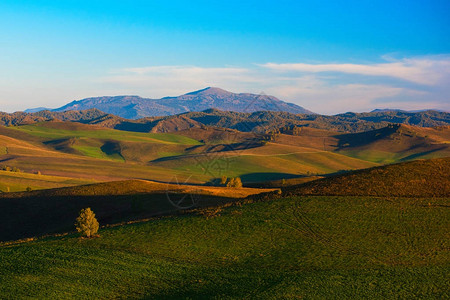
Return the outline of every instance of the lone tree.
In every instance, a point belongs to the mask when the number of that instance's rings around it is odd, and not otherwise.
[[[99,228],[99,224],[97,220],[93,211],[89,208],[86,208],[81,210],[79,216],[76,220],[75,226],[76,226],[77,231],[81,233],[82,235],[87,237],[89,238],[96,234],[97,233]]]

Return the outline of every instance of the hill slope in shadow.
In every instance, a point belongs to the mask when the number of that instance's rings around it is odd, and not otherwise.
[[[418,159],[424,159],[450,156],[450,126],[442,126],[427,128],[398,124],[390,124],[389,126],[375,130],[365,132],[350,134],[344,134],[334,137],[338,139],[338,152],[342,154],[378,163],[388,163]]]
[[[350,173],[317,180],[298,186],[286,189],[286,192],[291,195],[327,195],[350,196],[375,196],[398,197],[446,197],[450,196],[450,157],[444,158],[425,160],[420,160],[355,171]]]
[[[274,189],[232,188],[161,183],[143,180],[127,180],[45,190],[28,192],[0,193],[0,241],[4,241],[37,236],[74,230],[74,220],[82,208],[91,207],[97,215],[99,222],[103,225],[112,224],[163,215],[174,214],[183,210],[192,208],[218,205],[257,194],[274,192]]]

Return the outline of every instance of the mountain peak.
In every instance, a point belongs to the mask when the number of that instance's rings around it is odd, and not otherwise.
[[[227,95],[232,94],[232,93],[217,87],[206,87],[206,88],[192,92],[185,94],[186,95]]]

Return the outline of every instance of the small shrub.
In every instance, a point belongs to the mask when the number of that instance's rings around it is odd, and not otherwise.
[[[97,220],[93,211],[89,208],[86,208],[81,210],[79,216],[76,220],[75,226],[76,226],[77,231],[87,238],[91,238],[92,237],[97,233],[99,228],[99,224]]]
[[[237,177],[229,179],[229,181],[228,181],[226,186],[229,187],[237,188],[241,188],[242,186],[242,182],[240,178],[241,177]]]
[[[26,189],[27,192],[31,192],[33,189],[32,188],[28,186]]]
[[[226,185],[228,177],[227,179],[227,175],[226,177],[225,175],[221,177],[220,185],[221,184],[222,185]]]

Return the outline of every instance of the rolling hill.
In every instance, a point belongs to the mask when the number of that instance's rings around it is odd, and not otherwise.
[[[18,168],[27,173],[35,174],[39,171],[42,175],[59,176],[92,182],[139,178],[144,179],[157,179],[163,181],[170,181],[175,175],[182,180],[189,178],[191,182],[205,182],[210,178],[202,174],[193,174],[180,171],[176,172],[147,164],[148,160],[184,152],[185,148],[202,144],[195,140],[182,136],[167,134],[133,133],[103,128],[99,129],[94,126],[68,122],[47,122],[15,127],[0,127],[0,149],[3,149],[0,157],[1,165]],[[37,182],[31,188],[38,188],[42,185]],[[23,190],[27,187],[22,185]]]
[[[6,298],[22,298],[32,295],[39,298],[119,298],[124,296],[138,298],[253,298],[257,296],[271,298],[349,298],[448,298],[449,247],[450,157],[378,166],[380,159],[408,160],[432,154],[445,156],[449,138],[449,127],[424,128],[404,125],[392,125],[360,133],[342,133],[306,127],[269,134],[262,134],[201,125],[172,133],[157,133],[122,131],[93,125],[55,120],[11,127],[0,127],[0,159],[4,165],[21,169],[26,172],[0,171],[0,186],[8,184],[15,188],[0,194],[0,294]],[[85,239],[73,232],[73,224],[79,210],[91,206],[102,225],[99,238]],[[281,195],[274,189],[228,188],[191,184],[213,182],[222,174],[241,177],[245,183],[274,180],[264,184],[268,187],[284,187]],[[334,176],[329,173],[366,168]],[[26,186],[42,190],[18,192]],[[307,176],[317,172],[327,176]]]
[[[39,174],[40,171],[34,171],[37,173],[26,173],[20,170],[19,172],[7,171],[2,170],[0,173],[0,193],[11,192],[19,192],[24,191],[28,189],[34,190],[47,189],[71,186],[75,186],[97,182],[97,180],[84,178],[80,178],[61,176],[55,176]]]
[[[7,126],[12,126],[30,124],[47,121],[53,120],[68,121],[81,122],[79,123],[88,122],[93,122],[100,118],[105,117],[105,113],[96,109],[90,109],[92,110],[78,111],[72,111],[57,113],[59,112],[52,112],[47,110],[36,112],[29,113],[23,112],[8,113],[0,112],[0,125]],[[120,118],[116,117],[116,119],[121,120]]]
[[[71,232],[64,234],[0,244],[0,294],[6,298],[25,298],[31,295],[38,298],[130,298],[175,299],[226,298],[237,299],[260,298],[290,299],[303,298],[359,298],[363,299],[388,298],[448,298],[449,248],[448,230],[450,223],[449,198],[408,198],[293,196],[254,202],[248,199],[231,206],[221,206],[212,210],[200,209],[187,214],[156,218],[104,227],[100,230],[98,238],[85,239]],[[121,208],[112,214],[117,220],[159,201],[148,197],[143,203],[129,196],[120,200],[114,198],[93,209],[100,217],[107,211],[112,213],[114,208]],[[83,202],[73,196],[72,201],[63,202],[71,207],[77,205],[93,205],[94,200]],[[61,219],[43,215],[48,225]],[[60,210],[68,207],[50,201],[49,205]],[[31,210],[30,205],[16,211]],[[17,233],[21,227],[14,227],[12,232]],[[30,199],[34,205],[43,205]],[[71,220],[64,220],[68,227]],[[69,219],[75,216],[67,213]]]
[[[97,216],[102,225],[111,224],[156,216],[176,213],[183,208],[214,206],[257,194],[275,192],[271,189],[234,188],[186,185],[174,183],[170,184],[139,180],[127,180],[76,186],[27,192],[6,193],[0,194],[0,225],[2,229],[0,236],[1,241],[13,240],[53,233],[62,233],[73,229],[73,221],[81,209],[85,207],[91,207],[98,212]]]
[[[331,152],[293,146],[280,145],[272,143],[268,143],[260,147],[228,148],[218,151],[211,151],[207,150],[199,153],[188,153],[181,155],[156,160],[152,162],[155,166],[170,169],[181,169],[188,170],[194,173],[200,173],[205,172],[213,177],[219,177],[223,175],[230,176],[240,176],[244,182],[257,182],[267,180],[272,180],[302,176],[310,174],[325,174],[332,173],[344,170],[366,168],[377,164]]]
[[[148,117],[135,120],[127,119],[103,112],[95,108],[90,110],[57,112],[51,111],[41,111],[32,113],[18,112],[10,114],[0,112],[0,125],[9,126],[14,126],[54,120],[77,122],[126,131],[163,133],[180,131],[192,128],[200,128],[204,126],[233,129],[245,132],[265,133],[273,131],[280,131],[284,133],[289,133],[295,128],[310,128],[336,132],[354,133],[368,131],[382,128],[392,124],[401,124],[424,127],[450,126],[450,114],[445,112],[431,111],[410,112],[398,111],[388,111],[364,113],[348,113],[331,116],[298,114],[276,111],[263,111],[251,113],[243,113],[210,109],[204,111],[183,113],[176,115],[157,117]]]
[[[285,190],[289,195],[318,195],[359,196],[400,197],[450,197],[450,157],[436,159],[421,160],[378,167],[362,170],[355,171],[350,173],[312,181],[296,187],[290,187]]]
[[[418,126],[423,127],[448,126],[450,123],[450,113],[434,111],[408,112],[398,111],[377,112],[363,113],[347,113],[330,116],[314,114],[314,115],[295,114],[286,112],[272,111],[248,113],[228,112],[211,109],[203,112],[189,112],[182,115],[208,126],[212,126],[229,128],[247,132],[264,132],[282,129],[289,131],[293,127],[308,127],[333,131],[352,133],[368,131],[385,127],[392,123]]]
[[[337,145],[336,152],[349,156],[378,163],[390,163],[415,159],[425,159],[450,156],[450,126],[443,126],[427,128],[406,125],[392,124],[383,128],[371,131],[354,134],[346,134],[335,136],[338,140]]]
[[[181,131],[177,134],[169,133],[148,133],[119,131],[91,125],[71,122],[50,121],[26,125],[0,128],[0,134],[9,138],[15,136],[26,143],[25,148],[13,147],[6,142],[3,146],[9,150],[1,157],[8,165],[17,167],[29,173],[40,171],[43,175],[59,176],[97,181],[139,178],[152,180],[167,181],[176,176],[183,178],[190,177],[190,182],[197,183],[210,181],[223,176],[240,176],[246,182],[287,178],[314,173],[324,174],[350,169],[366,168],[377,164],[327,151],[322,148],[315,148],[315,144],[304,144],[300,143],[292,145],[266,141],[266,136],[252,133],[240,132],[236,130],[204,127]]]
[[[376,166],[380,164],[427,158],[450,156],[449,144],[450,128],[446,126],[430,128],[402,125],[392,125],[367,132],[347,134],[307,127],[302,127],[283,133],[262,134],[251,132],[243,132],[232,129],[202,126],[169,133],[153,133],[115,130],[96,125],[54,120],[20,126],[0,127],[0,158],[5,166],[16,167],[30,174],[40,173],[49,176],[59,176],[72,179],[56,181],[48,177],[54,183],[44,184],[37,176],[32,183],[31,178],[14,181],[11,177],[1,184],[3,190],[23,190],[29,186],[34,189],[46,187],[60,187],[63,182],[77,182],[84,183],[128,179],[140,179],[168,181],[175,177],[195,183],[213,182],[222,176],[241,177],[245,184],[273,180],[289,179],[327,174]]]

